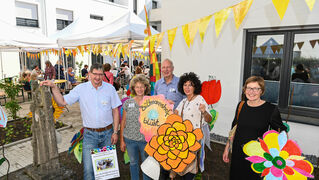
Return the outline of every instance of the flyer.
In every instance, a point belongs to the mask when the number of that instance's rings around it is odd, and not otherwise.
[[[116,147],[117,146],[114,145],[110,146],[106,146],[102,148],[92,149],[91,152],[92,162],[94,171],[95,179],[98,180],[105,180],[120,177],[117,155],[116,151]]]

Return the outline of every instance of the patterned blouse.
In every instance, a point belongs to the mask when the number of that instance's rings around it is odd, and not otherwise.
[[[145,141],[145,139],[144,135],[140,133],[140,125],[139,118],[140,114],[139,110],[139,106],[136,101],[132,98],[125,101],[123,108],[126,112],[126,124],[124,129],[123,136],[128,139],[136,141]]]
[[[200,123],[202,116],[201,118],[201,113],[199,109],[200,104],[204,104],[206,107],[206,111],[210,114],[209,110],[208,109],[208,105],[204,99],[201,95],[196,95],[198,96],[194,99],[190,101],[187,100],[187,98],[185,98],[181,101],[176,109],[178,112],[180,116],[182,112],[183,109],[183,120],[185,120],[187,119],[191,121],[194,129],[199,128],[200,128]],[[208,122],[206,122],[203,117],[202,121],[202,125],[204,125]],[[184,111],[183,108],[183,103],[184,105]]]

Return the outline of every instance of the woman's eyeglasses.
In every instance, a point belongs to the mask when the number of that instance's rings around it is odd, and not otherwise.
[[[252,88],[248,87],[247,86],[246,91],[250,91],[257,92],[262,89],[260,88]]]

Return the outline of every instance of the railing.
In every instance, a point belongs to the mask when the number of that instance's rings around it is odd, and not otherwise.
[[[35,27],[39,27],[38,20],[36,19],[31,19],[16,17],[16,25],[19,26]]]

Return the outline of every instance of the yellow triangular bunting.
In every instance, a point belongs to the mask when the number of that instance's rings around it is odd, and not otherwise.
[[[144,38],[143,48],[143,52],[145,52],[145,50],[149,42],[149,38],[150,40],[149,36],[148,36]]]
[[[172,49],[172,48],[176,34],[177,28],[178,27],[171,29],[167,31],[168,36],[168,40],[170,48],[171,51]]]
[[[210,15],[205,17],[204,17],[200,19],[199,30],[200,37],[202,42],[203,42],[206,31],[209,23],[212,17],[212,15]]]
[[[233,7],[234,16],[236,28],[237,29],[239,28],[249,9],[250,8],[253,1],[254,0],[245,0],[238,4]]]
[[[305,0],[306,3],[310,10],[311,12],[312,10],[316,0]]]
[[[282,20],[284,16],[288,6],[290,0],[272,0],[272,1],[274,5],[281,20]]]
[[[299,49],[300,51],[302,47],[304,43],[305,42],[298,42],[297,45]]]
[[[260,48],[262,52],[262,54],[264,54],[267,47],[268,46],[260,46]]]
[[[183,36],[188,47],[190,47],[190,41],[188,24],[186,24],[182,26]]]
[[[311,40],[309,41],[312,47],[313,48],[314,48],[317,42],[317,40]]]
[[[157,36],[158,35],[154,35],[150,37],[150,50],[153,51],[155,43]]]
[[[188,29],[190,41],[191,44],[193,44],[195,36],[197,32],[198,27],[200,22],[200,19],[196,20],[188,24]]]
[[[227,9],[224,9],[214,14],[215,20],[215,25],[216,37],[218,37],[223,26],[229,15],[231,9],[229,8],[225,8]]]
[[[278,48],[280,48],[276,45],[272,46],[271,47],[271,48],[274,54],[276,53]]]
[[[157,41],[156,45],[155,50],[157,50],[162,41],[163,37],[165,32],[160,32],[162,33],[158,34]]]

